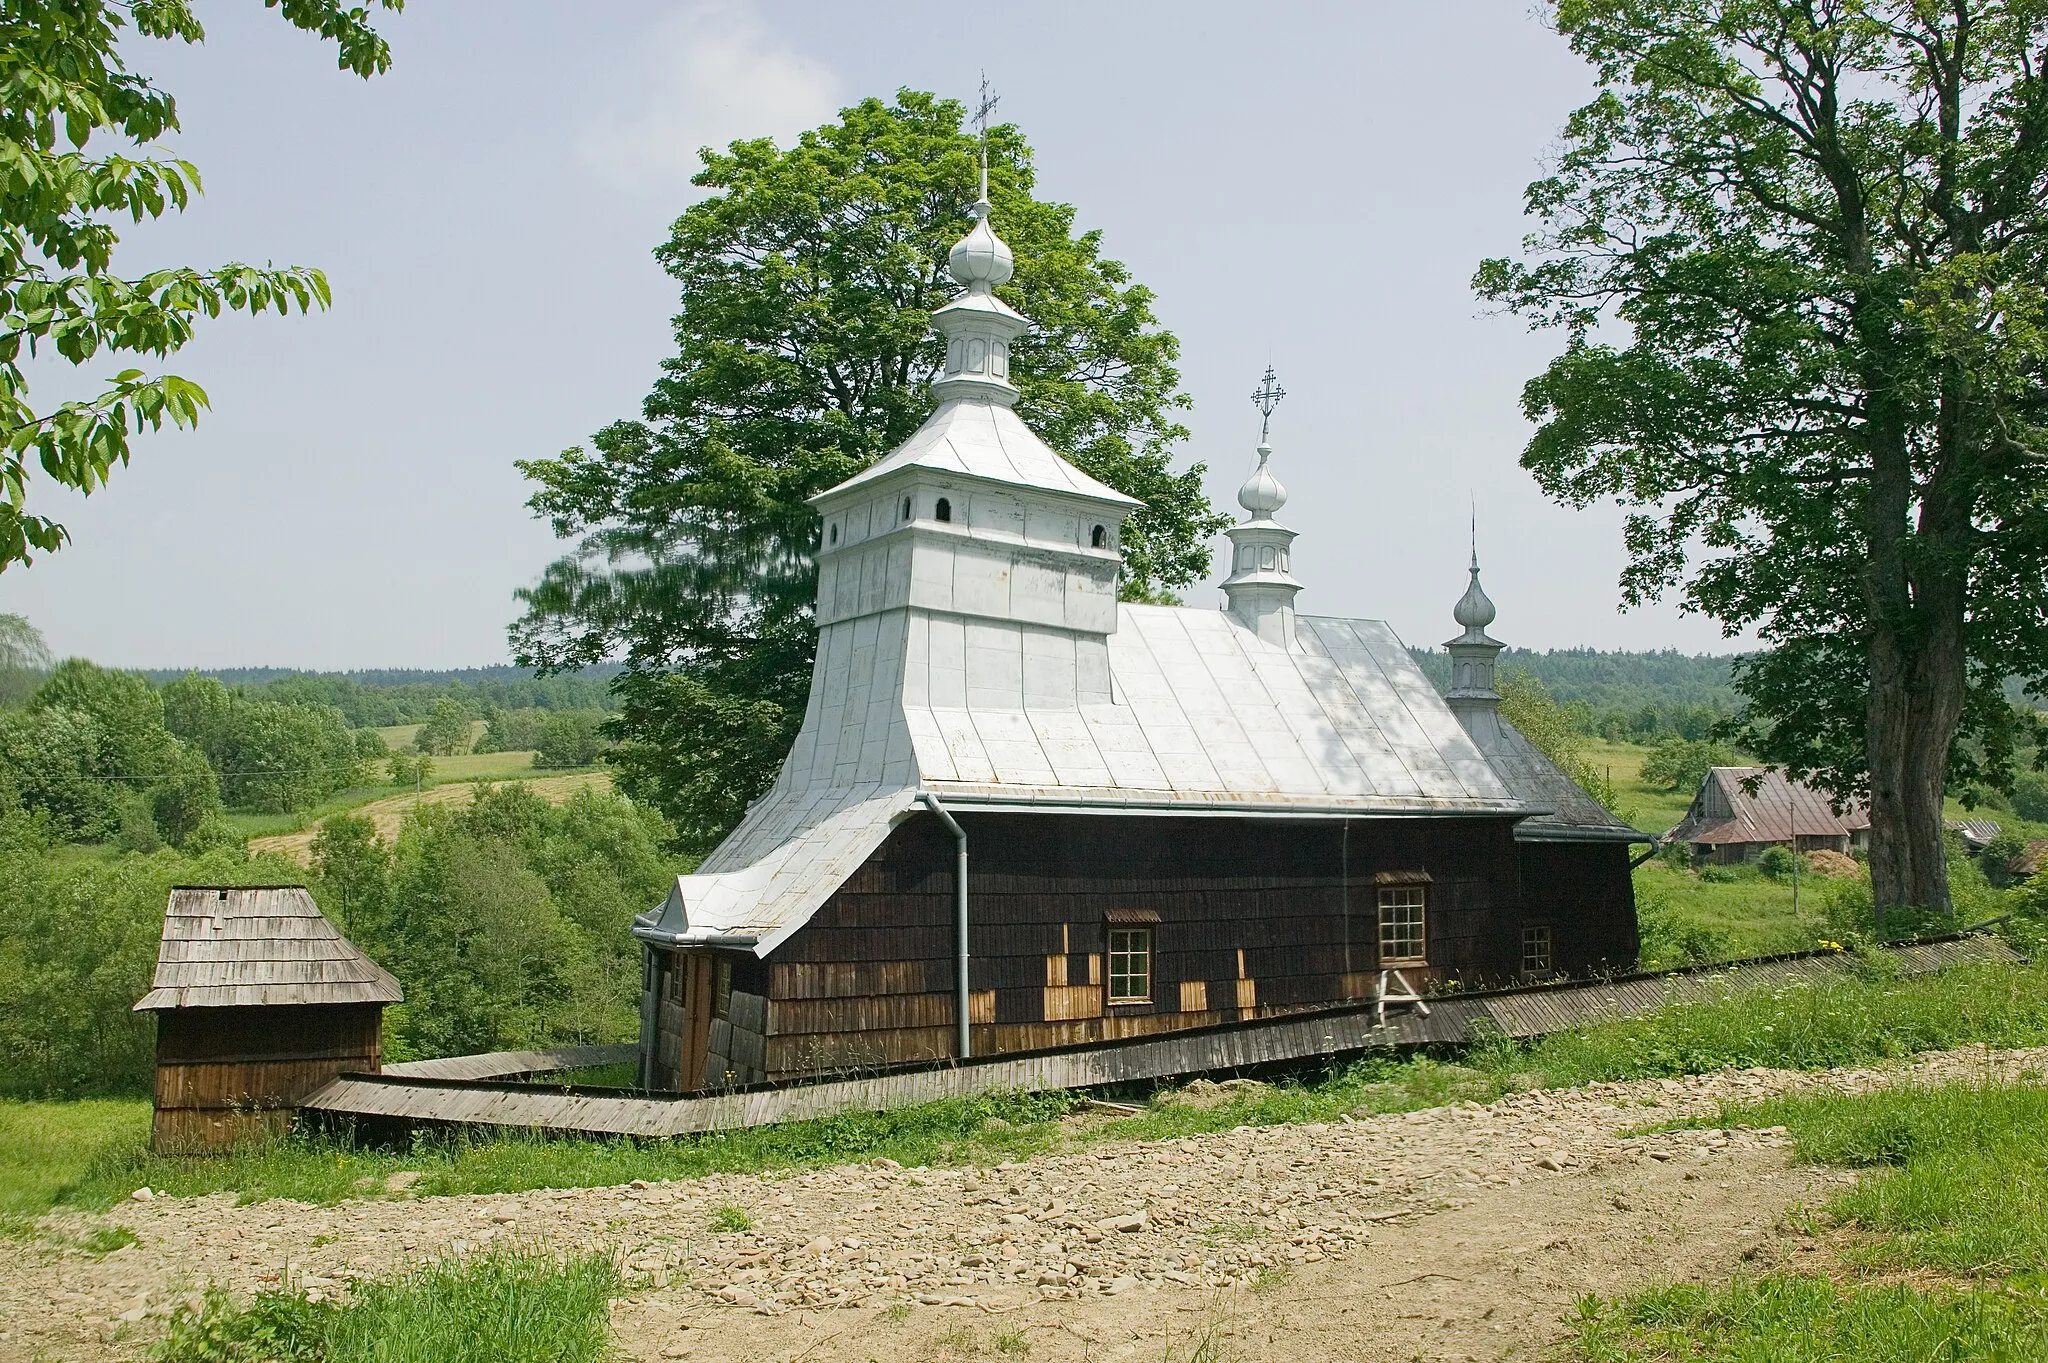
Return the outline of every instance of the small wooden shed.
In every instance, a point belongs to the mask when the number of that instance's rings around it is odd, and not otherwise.
[[[397,981],[334,929],[302,886],[184,887],[171,890],[152,989],[134,1007],[159,1014],[152,1148],[163,1154],[222,1152],[246,1137],[279,1134],[292,1126],[297,1103],[342,1072],[378,1072],[381,1068],[381,1016],[384,1005],[403,1000]]]

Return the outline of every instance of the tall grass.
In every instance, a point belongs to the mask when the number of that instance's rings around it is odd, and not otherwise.
[[[1679,1284],[1641,1293],[1621,1302],[1582,1301],[1578,1308],[1576,1352],[1590,1363],[1915,1363],[1925,1360],[2019,1363],[2048,1358],[2048,1317],[2040,1302],[1946,1289],[1922,1292],[1906,1286],[1839,1285],[1820,1277],[1775,1275],[1718,1288]]]
[[[210,1289],[197,1309],[181,1308],[150,1355],[158,1363],[487,1363],[600,1363],[609,1353],[609,1301],[621,1288],[619,1272],[611,1257],[596,1252],[559,1258],[541,1249],[501,1249],[458,1260],[439,1261],[397,1277],[358,1283],[348,1306],[313,1303],[285,1290],[263,1292],[247,1305],[238,1305],[217,1288]]]
[[[1784,1098],[1727,1113],[1726,1120],[1788,1127],[1802,1161],[1874,1170],[1829,1205],[1830,1216],[1865,1235],[1850,1251],[1851,1261],[1874,1267],[1923,1267],[1974,1276],[2048,1272],[2048,1088],[1989,1083],[1896,1089],[1857,1095],[1806,1095]]]

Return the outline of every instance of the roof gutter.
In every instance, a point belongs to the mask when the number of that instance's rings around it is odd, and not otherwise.
[[[1544,806],[1516,804],[1483,807],[1411,805],[1375,806],[1309,804],[1287,805],[1248,801],[1179,803],[1129,796],[1077,799],[1005,793],[949,792],[944,798],[954,807],[973,806],[1027,812],[1086,814],[1131,814],[1176,817],[1254,817],[1280,819],[1438,818],[1451,817],[1522,819],[1554,814],[1556,810]],[[923,797],[928,802],[933,796],[927,792]]]
[[[761,939],[758,933],[735,933],[690,931],[679,933],[664,931],[636,921],[631,930],[634,936],[645,943],[666,949],[693,947],[704,948],[753,948]]]

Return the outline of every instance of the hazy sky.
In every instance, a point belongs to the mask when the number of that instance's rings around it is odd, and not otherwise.
[[[559,552],[512,461],[551,455],[637,408],[669,347],[674,288],[649,254],[690,198],[699,145],[816,126],[846,102],[908,85],[966,98],[984,67],[1037,154],[1040,195],[1066,201],[1158,295],[1161,320],[1181,337],[1192,437],[1181,458],[1208,464],[1211,496],[1232,511],[1258,435],[1249,394],[1270,359],[1290,395],[1274,419],[1275,470],[1288,488],[1305,612],[1383,617],[1414,645],[1448,638],[1463,579],[1468,498],[1476,498],[1487,587],[1500,609],[1496,636],[1529,647],[1730,649],[1715,624],[1665,607],[1618,613],[1619,513],[1554,507],[1516,464],[1527,435],[1517,396],[1558,342],[1480,309],[1467,284],[1478,259],[1512,250],[1525,230],[1520,195],[1589,79],[1526,0],[1461,0],[1455,4],[931,4],[414,1],[403,15],[381,17],[397,58],[391,73],[366,83],[335,71],[332,52],[247,0],[214,0],[203,48],[138,43],[133,58],[177,96],[186,130],[171,145],[206,174],[206,198],[172,224],[132,234],[123,269],[241,259],[322,266],[336,292],[331,313],[213,322],[170,366],[207,387],[214,406],[197,433],[142,437],[134,464],[93,498],[45,497],[74,533],[73,547],[0,575],[0,611],[26,612],[59,651],[120,665],[455,666],[504,661],[513,594]]]

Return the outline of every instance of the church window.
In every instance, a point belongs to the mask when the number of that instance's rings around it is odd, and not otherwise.
[[[830,527],[828,534],[828,540],[830,544],[836,545],[839,538],[839,527],[835,524]]]
[[[1093,527],[1091,534],[1091,546],[1098,549],[1105,547],[1107,539],[1106,527],[1099,524]]]
[[[1522,971],[1526,976],[1547,976],[1553,969],[1552,928],[1547,925],[1526,926],[1522,931]]]
[[[732,989],[732,969],[730,960],[719,959],[716,964],[714,975],[713,996],[713,1015],[720,1018],[728,1018],[730,1014],[730,1004]]]
[[[1384,966],[1426,963],[1426,886],[1420,885],[1383,886],[1378,892],[1380,964]]]
[[[910,520],[912,515],[912,498],[906,497],[902,500],[901,513],[901,518],[904,522]]]
[[[950,522],[952,518],[952,512],[949,499],[942,497],[937,500],[935,508],[935,519],[941,522]]]
[[[1151,990],[1152,932],[1150,928],[1112,927],[1108,933],[1109,981],[1108,1003],[1133,1003],[1150,1001]]]

